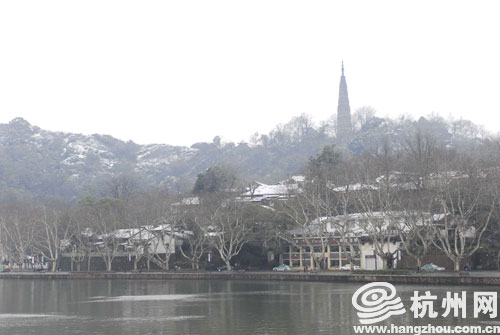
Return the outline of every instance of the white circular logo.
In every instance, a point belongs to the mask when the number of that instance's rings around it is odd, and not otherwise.
[[[361,324],[373,324],[384,320],[393,315],[400,315],[406,312],[406,311],[401,301],[400,297],[396,297],[396,289],[392,284],[385,282],[374,282],[365,285],[359,288],[352,297],[352,305],[358,310],[358,314]]]

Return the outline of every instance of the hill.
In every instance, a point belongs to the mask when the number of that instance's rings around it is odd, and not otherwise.
[[[316,126],[307,115],[302,115],[283,125],[278,125],[268,134],[255,134],[248,143],[223,143],[217,135],[211,143],[196,143],[190,147],[161,144],[140,145],[131,141],[125,142],[107,135],[86,135],[47,131],[33,125],[21,118],[14,119],[7,124],[0,124],[0,196],[5,197],[21,197],[46,196],[74,200],[89,194],[104,195],[107,183],[114,177],[128,175],[143,187],[165,187],[186,190],[191,188],[197,175],[211,166],[220,163],[233,164],[240,172],[240,177],[247,180],[256,180],[272,183],[300,171],[309,158],[317,153],[327,144],[336,143],[334,117]],[[417,121],[406,118],[392,120],[375,117],[373,113],[361,110],[354,114],[355,132],[351,141],[338,147],[346,154],[354,155],[375,150],[380,143],[389,139],[395,148],[418,129],[424,129],[454,150],[475,150],[485,142],[486,138],[480,128],[468,121],[446,121],[439,117],[421,118]]]

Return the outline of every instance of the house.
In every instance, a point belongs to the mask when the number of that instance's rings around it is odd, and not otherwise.
[[[392,211],[394,212],[387,212],[355,213],[330,217],[322,217],[314,220],[306,227],[292,229],[288,231],[290,238],[287,250],[280,255],[280,263],[297,269],[312,268],[318,268],[336,270],[346,267],[351,263],[363,270],[380,270],[386,267],[397,268],[403,256],[401,249],[400,233],[408,232],[409,227],[405,222],[409,213]],[[443,219],[444,215],[437,214],[432,217],[433,222],[437,223]],[[393,258],[385,261],[380,254],[391,254]]]
[[[272,200],[286,200],[295,195],[293,194],[301,191],[301,186],[305,180],[305,176],[293,176],[288,179],[275,184],[267,184],[256,182],[248,187],[246,192],[237,197],[236,200],[247,202],[262,202]]]
[[[117,229],[108,233],[102,234],[95,234],[92,229],[88,228],[81,231],[81,237],[70,240],[63,252],[62,256],[70,259],[71,269],[73,269],[73,262],[81,262],[85,259],[87,260],[89,269],[93,258],[99,260],[107,253],[113,254],[113,258],[119,259],[122,258],[129,262],[144,258],[148,260],[152,259],[156,255],[170,255],[175,254],[178,246],[182,245],[184,240],[190,236],[192,232],[172,227],[168,224],[143,226],[136,228],[129,228]]]

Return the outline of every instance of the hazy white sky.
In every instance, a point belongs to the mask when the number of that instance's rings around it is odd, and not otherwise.
[[[99,0],[73,1],[0,1],[0,124],[19,116],[45,129],[89,134],[102,133],[141,143],[192,144],[199,141],[211,141],[216,134],[233,141],[247,140],[254,132],[266,133],[276,125],[302,113],[310,114],[315,121],[325,120],[336,111],[341,60],[345,61],[345,69],[352,110],[365,105],[373,106],[380,116],[396,116],[403,113],[418,116],[435,112],[470,119],[492,131],[500,131],[499,81],[500,77],[500,10],[500,1],[277,1],[269,0],[235,1],[113,1]]]

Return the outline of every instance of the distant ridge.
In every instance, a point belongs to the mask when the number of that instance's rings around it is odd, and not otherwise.
[[[283,125],[279,125],[268,134],[256,135],[247,143],[222,143],[217,136],[212,143],[199,142],[190,147],[161,144],[140,145],[131,141],[125,142],[108,135],[85,135],[44,130],[21,118],[16,118],[5,124],[0,124],[0,198],[25,197],[53,197],[69,200],[76,200],[88,195],[103,195],[105,185],[113,177],[124,175],[134,178],[141,187],[165,187],[177,190],[189,190],[199,173],[218,163],[231,164],[240,171],[240,177],[249,181],[257,180],[272,183],[298,173],[311,156],[315,155],[327,144],[336,143],[334,122],[327,121],[315,126],[307,115],[300,115]],[[346,154],[358,154],[362,152],[376,150],[378,145],[389,138],[393,147],[397,148],[418,128],[430,132],[437,139],[455,150],[468,150],[484,144],[486,140],[480,128],[465,120],[449,122],[438,117],[422,118],[417,121],[408,119],[394,120],[379,118],[369,113],[364,114],[361,122],[357,122],[358,114],[354,113],[352,140],[338,146]]]

